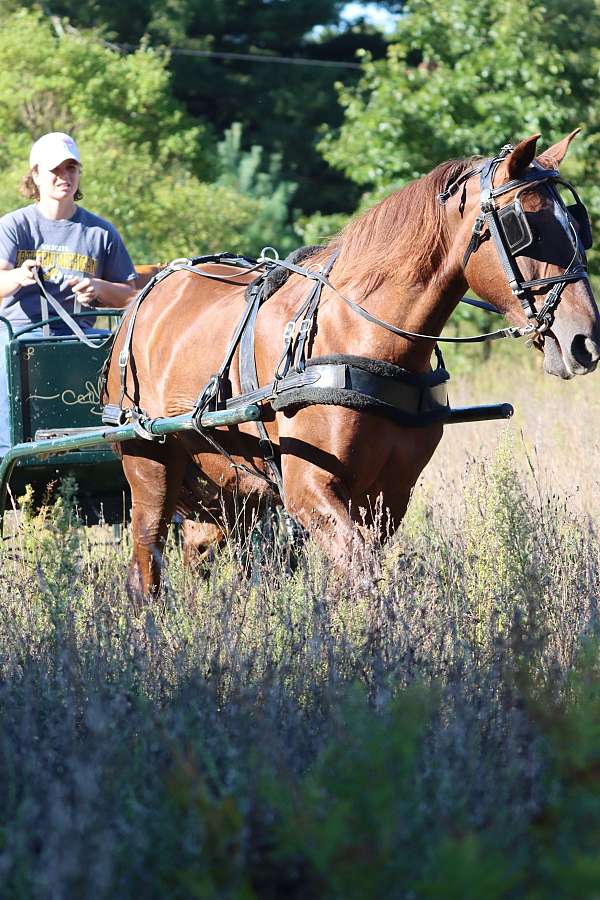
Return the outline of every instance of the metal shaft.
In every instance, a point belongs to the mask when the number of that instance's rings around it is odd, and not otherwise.
[[[10,449],[0,462],[0,539],[2,535],[2,527],[6,501],[7,487],[14,467],[19,459],[42,456],[50,456],[68,451],[81,450],[104,443],[112,444],[140,438],[133,425],[126,424],[120,426],[89,429],[76,434],[17,444]],[[232,425],[258,420],[262,412],[257,403],[235,409],[207,412],[202,415],[201,425],[206,428]],[[192,413],[187,413],[179,416],[158,418],[149,421],[144,425],[152,435],[159,436],[196,430]]]

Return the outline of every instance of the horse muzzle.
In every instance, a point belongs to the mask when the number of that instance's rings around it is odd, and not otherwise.
[[[590,333],[580,332],[573,334],[566,334],[554,326],[544,337],[543,343],[544,361],[544,370],[548,373],[564,379],[570,379],[578,375],[589,374],[595,370],[600,359],[600,330],[597,324]]]

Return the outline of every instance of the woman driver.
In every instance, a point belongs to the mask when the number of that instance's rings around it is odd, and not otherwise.
[[[45,134],[32,145],[29,160],[30,170],[23,180],[20,192],[36,202],[0,217],[0,315],[9,321],[14,331],[42,320],[40,293],[34,277],[35,270],[42,275],[45,290],[71,314],[76,303],[110,307],[125,307],[135,294],[135,269],[119,233],[112,224],[78,205],[81,164],[79,152],[73,138],[63,132]],[[10,444],[6,352],[8,329],[0,320],[0,457],[5,454]],[[68,327],[61,321],[51,326],[54,334],[68,334]]]

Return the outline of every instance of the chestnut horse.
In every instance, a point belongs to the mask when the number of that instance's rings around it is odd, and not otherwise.
[[[309,352],[315,357],[343,353],[388,362],[414,373],[428,373],[435,339],[469,286],[523,330],[532,313],[510,279],[488,222],[483,220],[478,158],[445,162],[352,221],[338,237],[308,261],[313,269],[338,254],[322,298]],[[319,404],[276,415],[267,404],[262,417],[281,469],[286,509],[301,525],[310,530],[336,564],[344,565],[356,532],[355,525],[368,519],[379,497],[396,527],[405,513],[412,488],[442,437],[442,423],[407,428],[371,411]],[[255,422],[249,422],[212,432],[230,456],[222,456],[201,433],[187,431],[168,437],[164,443],[136,440],[122,445],[124,471],[132,491],[133,555],[127,587],[138,597],[150,596],[159,587],[167,528],[177,508],[196,521],[202,547],[223,536],[223,520],[236,514],[235,497],[247,498],[256,505],[275,495],[272,487],[257,474],[266,470]],[[132,334],[128,397],[134,379],[140,407],[150,416],[173,416],[190,411],[211,375],[217,371],[245,304],[245,289],[255,275],[240,270],[232,283],[210,280],[189,271],[178,271],[155,285],[139,307]],[[560,274],[565,276],[543,328],[538,318],[531,327],[534,342],[545,355],[545,370],[564,379],[593,371],[600,356],[599,313],[583,268],[585,258],[575,230],[559,220],[545,183],[522,184],[533,164],[556,172],[576,131],[535,159],[537,134],[494,159],[493,188],[505,186],[498,208],[518,198],[522,211],[537,222],[531,252],[519,256],[520,273],[532,282],[539,306],[551,295]],[[281,354],[285,327],[306,298],[308,281],[296,272],[259,310],[254,336],[259,385],[270,382]],[[116,339],[107,378],[107,396],[111,405],[119,402],[120,376],[117,362],[127,332],[127,317]],[[395,326],[396,332],[358,315],[339,295],[359,301],[365,311]],[[232,268],[206,263],[201,270],[230,278]],[[241,394],[235,356],[230,375],[232,396]],[[580,264],[575,275],[569,275],[573,245]]]

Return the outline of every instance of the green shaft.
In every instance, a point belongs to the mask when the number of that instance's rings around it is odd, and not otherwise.
[[[119,426],[93,429],[77,434],[18,444],[14,445],[0,461],[0,538],[2,534],[2,523],[5,509],[7,488],[13,469],[19,459],[55,454],[75,450],[82,450],[102,443],[115,444],[140,437],[131,423]],[[201,425],[206,428],[239,424],[243,422],[259,420],[261,413],[260,408],[256,403],[234,409],[207,412],[202,415]],[[178,416],[158,418],[149,421],[146,425],[148,432],[155,436],[159,436],[195,430],[192,413],[188,413]]]

